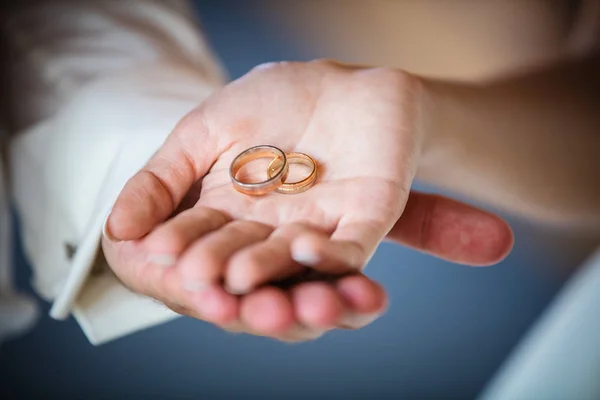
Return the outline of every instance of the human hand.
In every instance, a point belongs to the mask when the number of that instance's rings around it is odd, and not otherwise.
[[[306,63],[279,63],[261,67],[223,88],[183,119],[151,161],[129,181],[121,193],[106,224],[107,240],[102,241],[106,257],[118,277],[135,291],[156,298],[176,311],[228,327],[293,341],[299,326],[303,328],[302,338],[339,326],[359,327],[381,313],[387,303],[384,290],[359,272],[385,237],[454,262],[476,265],[492,264],[505,256],[513,242],[509,226],[495,216],[446,198],[409,192],[426,139],[419,122],[421,85],[417,79],[401,71],[381,68],[353,68],[326,61]],[[309,191],[295,195],[272,194],[256,197],[241,194],[232,187],[228,171],[232,159],[244,149],[260,144],[272,144],[287,152],[298,151],[312,155],[319,163],[319,180]],[[307,267],[326,274],[353,274],[331,282],[323,280],[299,283],[285,290],[266,283],[300,274]]]

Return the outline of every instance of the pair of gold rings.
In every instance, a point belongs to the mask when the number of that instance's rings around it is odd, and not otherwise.
[[[277,147],[269,145],[260,145],[249,148],[235,157],[230,166],[229,172],[234,188],[240,192],[245,194],[259,196],[274,191],[285,194],[295,194],[303,192],[307,190],[314,184],[317,177],[317,164],[315,160],[307,154],[296,152],[286,153]],[[251,162],[261,158],[273,158],[267,167],[267,180],[259,182],[243,182],[237,178],[238,173],[242,167]],[[299,181],[287,183],[286,181],[288,174],[290,163],[302,164],[310,167],[310,172],[307,177]]]

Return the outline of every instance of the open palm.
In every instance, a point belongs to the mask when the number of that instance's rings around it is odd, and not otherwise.
[[[116,203],[106,228],[110,236],[126,242],[104,241],[106,256],[118,276],[136,291],[158,298],[174,310],[225,326],[244,324],[243,330],[284,338],[292,330],[302,326],[308,332],[320,332],[338,325],[361,326],[365,318],[349,320],[348,316],[369,317],[381,312],[386,303],[383,289],[359,273],[386,234],[398,241],[452,260],[472,264],[490,264],[502,258],[511,244],[510,230],[498,218],[448,199],[419,194],[409,194],[423,142],[419,124],[420,85],[417,80],[398,70],[353,68],[321,60],[313,63],[279,63],[261,67],[224,88],[183,119],[163,146],[143,170],[129,181]],[[229,175],[230,162],[243,150],[259,144],[274,145],[287,152],[298,151],[309,154],[318,161],[319,178],[310,190],[294,195],[272,193],[261,197],[241,194],[233,188]],[[307,268],[329,274],[350,274],[331,283],[321,280],[298,283],[288,290],[264,284],[302,274]]]

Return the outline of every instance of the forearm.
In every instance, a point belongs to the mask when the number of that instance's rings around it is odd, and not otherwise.
[[[427,182],[506,210],[527,216],[555,222],[596,226],[600,220],[600,115],[598,111],[600,92],[597,61],[591,60],[575,65],[560,66],[539,74],[526,76],[484,87],[470,87],[438,82],[424,82],[422,121],[425,141],[417,178]]]

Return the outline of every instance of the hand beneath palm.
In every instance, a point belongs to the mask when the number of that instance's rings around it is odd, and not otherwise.
[[[381,312],[387,303],[383,289],[359,272],[385,237],[453,261],[478,265],[494,263],[507,253],[512,242],[511,230],[497,217],[449,199],[417,193],[409,193],[424,141],[419,125],[422,88],[417,79],[397,70],[353,68],[323,61],[308,63],[281,63],[260,67],[219,91],[181,121],[166,142],[145,168],[129,181],[116,203],[106,227],[113,239],[102,242],[108,261],[121,280],[135,291],[157,298],[176,311],[234,329],[291,340],[304,339],[337,326],[359,327]],[[304,193],[289,195],[273,193],[258,197],[244,195],[233,189],[228,172],[232,159],[242,151],[258,144],[274,145],[287,152],[298,151],[311,155],[320,164],[317,184]],[[286,289],[266,284],[300,274],[307,268],[329,274],[349,274],[336,280],[315,280],[297,283]]]

